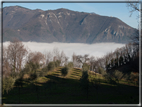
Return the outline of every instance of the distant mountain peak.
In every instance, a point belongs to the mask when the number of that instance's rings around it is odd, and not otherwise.
[[[34,11],[42,12],[44,11],[40,9],[35,9]]]
[[[16,37],[23,41],[27,41],[46,42],[60,42],[87,43],[106,42],[110,42],[125,43],[129,42],[129,36],[133,35],[136,31],[136,30],[120,20],[120,19],[114,17],[104,16],[99,15],[93,12],[93,13],[80,12],[74,11],[68,9],[62,8],[54,10],[48,10],[44,11],[40,9],[31,10],[31,9],[24,8],[20,6],[11,6],[9,7],[5,7],[3,10],[3,35],[4,41],[7,41],[12,40],[13,37]]]
[[[24,7],[16,5],[17,6],[7,6],[3,8],[5,9],[24,9],[31,10],[31,9]]]

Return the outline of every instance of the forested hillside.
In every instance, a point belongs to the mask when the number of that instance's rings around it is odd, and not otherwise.
[[[63,103],[68,104],[94,103],[105,104],[111,103],[120,104],[120,103],[127,104],[138,104],[138,91],[139,82],[138,59],[139,59],[138,46],[132,44],[128,44],[121,48],[117,49],[113,52],[109,53],[101,58],[96,58],[92,56],[85,54],[84,56],[72,54],[72,61],[69,61],[67,56],[65,55],[63,51],[61,52],[56,48],[51,52],[47,52],[44,54],[40,52],[32,52],[25,47],[22,42],[16,40],[12,42],[6,47],[3,47],[3,69],[2,73],[3,77],[2,81],[3,81],[2,91],[3,95],[2,102],[8,104],[29,103],[34,104],[32,103],[59,104]],[[106,97],[109,98],[106,101]]]

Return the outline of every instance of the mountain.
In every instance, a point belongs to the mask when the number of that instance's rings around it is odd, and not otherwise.
[[[133,35],[136,31],[137,30],[129,26],[123,22],[119,19],[114,17],[102,16],[95,13],[91,13],[79,12],[66,9],[62,8],[55,10],[50,10],[44,11],[39,9],[33,10],[32,10],[18,6],[11,6],[9,7],[4,7],[3,10],[3,41],[10,41],[15,37],[22,41],[26,41],[47,42],[57,42],[78,43],[90,43],[88,44],[99,42],[108,42],[127,43],[129,40],[129,36]]]

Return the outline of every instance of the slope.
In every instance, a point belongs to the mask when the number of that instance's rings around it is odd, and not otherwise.
[[[100,80],[100,83],[98,89],[94,88],[90,80],[89,85],[89,91],[88,98],[87,98],[85,90],[82,90],[79,79],[80,79],[81,75],[81,70],[79,69],[74,68],[71,70],[71,74],[66,77],[61,76],[61,71],[60,71],[62,67],[60,67],[56,69],[47,73],[48,74],[44,77],[40,77],[33,81],[28,80],[24,80],[24,86],[22,87],[17,87],[15,86],[13,90],[11,90],[8,94],[6,93],[3,95],[2,102],[6,104],[19,104],[17,103],[24,104],[105,104],[112,103],[112,102],[116,104],[138,104],[138,87],[134,86],[130,86],[125,84],[113,85],[110,84],[105,82],[103,78],[98,75],[97,77],[94,75],[89,74],[89,80],[92,79]],[[130,98],[132,97],[133,99]]]
[[[3,10],[3,41],[11,41],[14,37],[10,35],[14,35],[22,41],[28,41],[45,42],[49,42],[47,43],[54,42],[64,42],[71,43],[69,42],[76,43],[90,43],[88,44],[99,42],[110,42],[125,43],[129,42],[129,37],[135,33],[136,31],[137,30],[129,26],[117,18],[113,17],[101,16],[97,14],[73,11],[66,9],[60,8],[62,9],[53,10],[49,10],[45,11],[37,9],[38,10],[32,10],[17,6],[12,6],[10,7],[5,7]],[[7,31],[6,29],[10,29],[8,30],[11,33],[6,33]]]

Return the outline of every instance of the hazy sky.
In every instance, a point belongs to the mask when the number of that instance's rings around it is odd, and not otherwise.
[[[138,28],[138,21],[137,17],[139,13],[138,12],[134,12],[132,16],[130,17],[129,18],[130,14],[130,11],[129,13],[130,9],[127,7],[127,3],[116,3],[115,1],[112,3],[103,3],[105,2],[99,3],[55,3],[57,2],[53,3],[25,3],[27,2],[23,3],[3,3],[3,7],[8,6],[16,6],[16,5],[24,7],[31,9],[38,9],[47,10],[51,9],[52,10],[60,8],[66,8],[74,11],[85,12],[89,12],[89,13],[93,12],[100,15],[107,16],[111,16],[116,17],[120,19],[124,22],[131,26],[131,27]],[[118,0],[121,1],[129,1],[127,0]],[[109,1],[106,0],[102,0],[107,2]],[[95,2],[97,0],[91,0]],[[57,0],[55,1],[59,1],[61,0]],[[70,1],[69,0],[66,0],[66,1]],[[72,1],[74,0],[70,0],[71,1]],[[110,1],[112,0],[108,0]]]

